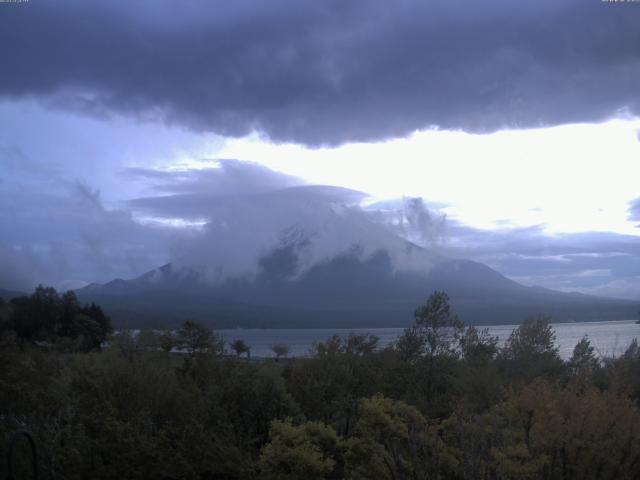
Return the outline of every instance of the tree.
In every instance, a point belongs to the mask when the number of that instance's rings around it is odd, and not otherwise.
[[[78,313],[73,317],[72,326],[73,336],[69,337],[79,341],[78,345],[79,349],[86,352],[100,349],[105,337],[99,323],[91,317],[82,313]]]
[[[403,333],[394,344],[395,348],[404,362],[415,362],[421,355],[424,349],[424,340],[418,327],[414,325],[404,330]]]
[[[154,330],[150,329],[141,329],[134,338],[135,348],[140,351],[155,351],[160,349],[160,334]]]
[[[550,324],[550,316],[539,316],[525,319],[522,324],[511,333],[500,353],[500,360],[508,375],[523,382],[528,382],[537,376],[546,375],[558,375],[562,369],[562,361],[559,356],[559,349],[555,344],[555,333]]]
[[[86,305],[80,309],[80,313],[88,316],[98,323],[101,335],[103,342],[113,331],[112,325],[111,323],[111,319],[105,314],[100,306],[93,303],[89,304],[91,305]]]
[[[504,356],[511,358],[537,357],[547,355],[557,355],[559,350],[555,343],[555,333],[550,324],[550,317],[544,316],[526,318],[519,327],[514,329],[507,341],[503,351]]]
[[[462,357],[466,362],[473,364],[486,363],[494,359],[498,351],[498,337],[491,336],[488,329],[478,330],[472,326],[466,329],[464,334],[460,339],[460,345]]]
[[[170,352],[176,345],[176,337],[174,333],[170,330],[162,330],[158,335],[158,345],[162,350],[166,352]]]
[[[310,353],[310,358],[300,359],[288,365],[284,373],[289,390],[306,413],[308,419],[319,420],[332,425],[340,435],[351,434],[361,398],[370,396],[382,389],[382,357],[376,349],[377,337],[370,335],[352,335],[347,338],[335,335],[324,341],[315,343]]]
[[[624,395],[628,395],[640,404],[640,375],[637,374],[640,372],[640,345],[635,337],[623,354],[617,358],[605,358],[603,362],[605,368],[602,373],[604,374],[599,383],[604,382],[607,387]]]
[[[344,349],[346,353],[350,355],[361,356],[369,355],[375,352],[378,346],[379,339],[376,335],[368,334],[356,334],[352,332],[349,335],[345,343]]]
[[[5,300],[0,296],[0,335],[2,335],[4,331],[9,328],[10,308],[8,303],[4,301]]]
[[[93,304],[81,308],[75,293],[67,290],[61,297],[52,287],[44,287],[40,284],[31,296],[15,298],[11,301],[11,316],[6,326],[14,331],[21,342],[46,341],[60,348],[73,350],[80,349],[86,351],[98,349],[112,331],[111,322],[99,306]]]
[[[250,352],[251,348],[243,339],[237,339],[230,343],[230,347],[235,351],[237,358],[244,354],[247,353],[247,359],[250,359]]]
[[[262,449],[259,462],[261,479],[270,480],[297,480],[301,479],[314,480],[323,480],[327,478],[343,478],[334,472],[340,452],[339,448],[340,444],[338,437],[333,429],[318,422],[308,422],[295,427],[290,419],[284,421],[276,420],[272,422],[270,433],[271,441]]]
[[[544,478],[555,479],[630,479],[640,478],[640,412],[630,399],[611,392],[602,392],[593,387],[581,388],[562,388],[545,380],[537,380],[517,393],[508,401],[514,412],[514,418],[522,430],[527,449],[533,457],[546,461]]]
[[[285,357],[289,354],[289,350],[290,350],[288,345],[283,343],[279,343],[272,345],[271,350],[273,351],[276,356],[276,361],[278,361],[281,357]]]
[[[574,376],[591,373],[597,369],[600,363],[599,360],[595,354],[595,350],[588,338],[586,334],[576,345],[574,348],[572,356],[568,363],[570,373]]]
[[[60,297],[61,307],[61,314],[59,319],[56,333],[61,336],[72,338],[79,336],[79,332],[75,331],[75,322],[74,320],[76,316],[80,311],[80,305],[76,295],[73,291],[67,291]]]
[[[502,388],[502,379],[495,361],[498,350],[498,338],[490,335],[488,329],[478,330],[474,327],[468,327],[460,340],[460,348],[463,361],[458,363],[455,375],[456,379],[456,389],[458,393],[458,411],[464,406],[468,411],[479,413],[485,411],[500,400]]]
[[[540,458],[530,451],[525,442],[523,430],[516,411],[511,404],[499,403],[485,413],[466,416],[454,414],[441,423],[441,436],[450,450],[455,453],[460,468],[456,477],[463,479],[538,480],[546,477],[542,475],[542,470],[546,463],[546,457]]]
[[[415,325],[419,334],[423,341],[424,351],[426,355],[431,357],[454,354],[456,350],[457,344],[464,329],[464,325],[460,320],[455,313],[452,312],[448,295],[440,291],[435,291],[429,298],[426,303],[415,310]]]
[[[9,323],[9,327],[16,332],[17,336],[21,342],[42,340],[49,339],[57,330],[60,317],[62,304],[58,295],[55,289],[51,287],[46,287],[39,285],[36,289],[33,294],[27,297],[18,297],[11,300],[12,307],[12,315]]]
[[[222,353],[224,344],[221,337],[203,324],[190,320],[186,320],[178,330],[176,336],[176,346],[181,349],[185,350],[192,355],[196,353],[210,353],[218,355]]]
[[[431,413],[438,414],[443,413],[441,409],[446,408],[449,401],[446,397],[450,390],[451,372],[454,367],[459,351],[459,341],[464,329],[464,325],[452,310],[446,293],[436,290],[428,299],[426,303],[415,310],[414,317],[414,325],[406,330],[396,344],[401,358],[413,364],[409,372],[412,403],[424,405],[428,402],[432,408]]]
[[[333,357],[344,352],[345,351],[343,339],[338,335],[335,334],[324,342],[317,342],[312,345],[311,350],[311,354],[313,357],[320,358]]]
[[[67,337],[78,341],[79,348],[85,351],[100,350],[102,344],[113,331],[110,318],[105,315],[100,306],[92,303],[81,308],[76,295],[73,291],[67,291],[61,297],[61,313],[56,334],[61,337]]]
[[[360,415],[355,428],[354,436],[348,443],[348,447],[345,457],[347,478],[355,480],[376,479],[384,480],[403,479],[423,480],[450,476],[457,468],[455,455],[440,439],[436,427],[428,422],[417,409],[402,402],[389,399],[379,395],[361,401]]]

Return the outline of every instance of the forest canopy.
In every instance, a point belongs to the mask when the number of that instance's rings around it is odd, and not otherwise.
[[[391,479],[634,479],[640,476],[640,348],[636,341],[618,358],[598,356],[586,336],[576,345],[572,358],[561,360],[548,317],[527,318],[502,345],[486,331],[464,325],[452,310],[446,293],[436,291],[415,311],[415,321],[394,344],[382,348],[374,335],[335,336],[315,345],[307,358],[289,358],[286,344],[274,345],[275,359],[254,359],[246,342],[233,342],[231,355],[221,335],[196,322],[186,320],[178,330],[112,331],[108,317],[98,305],[80,306],[72,292],[59,295],[54,289],[38,287],[33,295],[0,302],[0,435],[7,441],[16,430],[29,430],[36,441],[40,476],[55,479]],[[17,442],[13,457],[13,477],[29,479],[30,455],[25,442]]]

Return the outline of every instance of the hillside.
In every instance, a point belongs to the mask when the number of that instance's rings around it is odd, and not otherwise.
[[[271,328],[362,327],[405,326],[412,322],[413,310],[435,290],[444,290],[450,295],[453,306],[465,322],[472,324],[490,324],[515,323],[527,316],[548,313],[557,321],[578,321],[634,318],[637,306],[634,302],[555,291],[518,284],[485,265],[467,260],[442,260],[426,272],[395,270],[387,253],[380,251],[364,259],[356,253],[348,253],[316,265],[299,276],[288,275],[287,265],[295,265],[295,251],[275,251],[261,262],[262,268],[256,278],[234,278],[214,284],[207,282],[201,273],[169,264],[129,280],[117,279],[103,285],[94,284],[76,291],[83,302],[94,301],[104,306],[116,323],[133,327],[145,325],[170,325],[186,318],[198,319],[220,328],[251,327]]]

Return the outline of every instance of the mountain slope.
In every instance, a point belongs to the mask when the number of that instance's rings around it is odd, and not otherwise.
[[[262,259],[260,273],[253,279],[237,278],[214,284],[208,283],[202,274],[193,270],[176,268],[169,264],[131,280],[118,279],[103,285],[92,285],[76,291],[82,301],[95,301],[104,306],[117,323],[135,327],[145,325],[170,325],[189,317],[221,328],[280,327],[359,327],[406,326],[412,322],[414,309],[435,290],[444,290],[450,295],[454,308],[465,322],[472,324],[518,323],[526,316],[547,313],[558,321],[620,319],[634,318],[637,306],[634,302],[558,292],[520,285],[482,264],[466,260],[441,260],[427,272],[395,270],[388,254],[381,250],[364,258],[356,252],[349,252],[318,264],[299,275],[291,275],[295,265],[295,249],[281,249]]]
[[[6,301],[10,300],[10,299],[27,295],[26,293],[15,291],[0,289],[0,298],[4,299]]]

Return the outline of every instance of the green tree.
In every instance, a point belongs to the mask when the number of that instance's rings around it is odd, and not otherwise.
[[[399,337],[394,346],[401,358],[405,362],[415,362],[420,358],[424,350],[424,340],[419,327],[413,325],[403,331],[403,334]]]
[[[156,351],[161,349],[161,342],[160,335],[157,331],[150,329],[141,329],[133,338],[136,350],[147,351]]]
[[[371,334],[358,334],[351,332],[348,336],[344,346],[344,352],[349,355],[362,356],[372,355],[378,347],[379,337]]]
[[[192,320],[186,320],[176,332],[176,346],[192,355],[196,353],[211,353],[215,355],[223,354],[224,342],[220,336],[209,328],[202,324]]]
[[[247,354],[247,359],[250,359],[250,353],[251,349],[249,345],[245,341],[241,339],[237,339],[230,343],[231,349],[235,352],[237,357],[244,355],[242,354]]]
[[[65,345],[69,348],[78,349],[84,351],[100,350],[103,343],[112,332],[111,319],[107,317],[99,306],[94,304],[88,305],[81,307],[74,291],[67,291],[60,297],[61,309],[61,313],[57,325],[56,336],[73,340],[70,344],[63,341],[63,350]]]
[[[595,349],[594,348],[589,340],[587,334],[575,345],[572,356],[568,361],[568,365],[571,375],[576,376],[592,374],[600,366],[600,362],[595,353]]]
[[[630,400],[610,392],[602,392],[592,387],[575,389],[562,387],[545,381],[539,380],[524,388],[514,395],[509,402],[524,435],[525,444],[532,457],[544,460],[545,478],[563,480],[594,480],[598,478],[625,479],[640,478],[640,411]]]
[[[398,373],[410,390],[407,397],[411,403],[430,409],[430,413],[435,415],[446,414],[450,409],[450,395],[452,391],[452,377],[456,361],[459,356],[460,339],[464,330],[464,325],[452,310],[447,293],[436,291],[429,298],[426,303],[415,310],[414,325],[406,330],[395,345],[401,358],[412,364],[409,368],[400,367]]]
[[[439,437],[437,427],[428,423],[417,409],[402,402],[392,400],[376,394],[373,398],[363,400],[353,438],[348,441],[348,449],[345,455],[345,469],[349,480],[381,479],[379,480],[407,479],[422,480],[450,476],[457,470],[456,452],[446,446]]]
[[[11,315],[10,310],[10,304],[0,297],[0,336],[9,329],[9,320]]]
[[[475,327],[471,326],[465,330],[464,334],[460,339],[460,346],[462,358],[467,362],[476,365],[481,363],[485,364],[492,361],[498,353],[498,337],[491,336],[488,329],[484,329],[479,332]]]
[[[174,333],[170,330],[164,330],[159,333],[157,339],[158,345],[162,350],[166,352],[170,352],[176,345],[176,337]]]
[[[598,376],[597,382],[602,388],[606,388],[618,392],[622,395],[630,397],[640,404],[640,373],[640,345],[635,337],[629,345],[624,354],[616,358],[604,358],[603,363],[604,367]]]
[[[460,345],[462,361],[457,364],[452,386],[455,390],[456,403],[459,411],[466,411],[478,413],[484,412],[501,400],[503,391],[503,380],[497,367],[495,360],[498,350],[498,338],[490,335],[488,329],[478,330],[474,327],[468,327],[460,340]]]
[[[106,316],[100,307],[94,304],[81,308],[74,291],[67,291],[60,297],[54,288],[39,285],[31,296],[15,298],[11,303],[11,315],[6,325],[8,329],[15,331],[18,338],[22,343],[40,341],[45,341],[64,350],[81,350],[88,351],[100,348],[102,343],[112,331],[110,319]]]
[[[74,335],[71,338],[77,339],[79,343],[79,348],[83,351],[99,350],[103,341],[105,340],[105,336],[98,322],[87,314],[79,313],[74,316],[72,327]]]
[[[312,348],[311,357],[291,364],[284,373],[289,389],[297,401],[307,413],[308,418],[322,421],[327,425],[331,424],[339,434],[349,434],[353,427],[353,419],[358,407],[358,403],[362,397],[370,396],[381,389],[381,372],[382,367],[381,358],[376,352],[377,337],[370,335],[352,335],[346,339],[335,335],[323,342],[317,342]]]
[[[562,370],[563,363],[559,356],[559,350],[555,343],[555,333],[550,324],[550,316],[539,316],[525,319],[520,326],[511,333],[500,353],[500,359],[504,370],[509,377],[520,382],[527,383],[539,376],[558,376]]]
[[[61,314],[62,306],[60,299],[55,289],[51,287],[46,287],[39,285],[36,289],[33,294],[27,297],[18,297],[11,300],[12,307],[12,315],[9,322],[9,327],[16,332],[18,339],[22,342],[31,342],[42,340],[50,339],[56,332]]]
[[[442,439],[455,454],[459,467],[454,478],[460,478],[465,480],[486,479],[513,480],[538,480],[544,477],[542,472],[547,459],[537,457],[529,450],[524,440],[524,434],[515,407],[501,402],[482,414],[461,415],[455,414],[442,422],[440,434]]]
[[[228,442],[244,451],[253,452],[267,440],[271,421],[275,419],[294,418],[300,413],[298,406],[288,391],[281,375],[282,369],[272,363],[258,363],[229,360],[207,355],[198,355],[178,369],[180,378],[185,382],[185,388],[194,388],[203,394],[197,402],[205,401],[204,408],[229,427],[224,431]]]
[[[73,291],[67,291],[60,297],[61,309],[60,316],[57,322],[56,333],[60,336],[72,338],[76,337],[80,334],[74,330],[75,323],[74,321],[75,317],[80,311],[80,305],[76,295]]]
[[[295,427],[290,419],[283,421],[276,420],[271,424],[270,435],[270,441],[262,449],[259,461],[260,473],[260,478],[267,480],[322,480],[332,478],[343,478],[335,470],[341,455],[339,438],[333,429],[317,422],[308,422]]]
[[[424,350],[427,356],[454,355],[458,346],[458,342],[464,330],[464,325],[457,315],[452,311],[448,295],[440,291],[435,291],[429,298],[426,303],[415,310],[415,325],[423,341]]]
[[[105,314],[100,306],[93,303],[89,304],[91,305],[86,305],[80,309],[80,313],[85,315],[93,319],[98,325],[100,332],[101,340],[104,341],[113,331],[112,323],[110,318]]]

